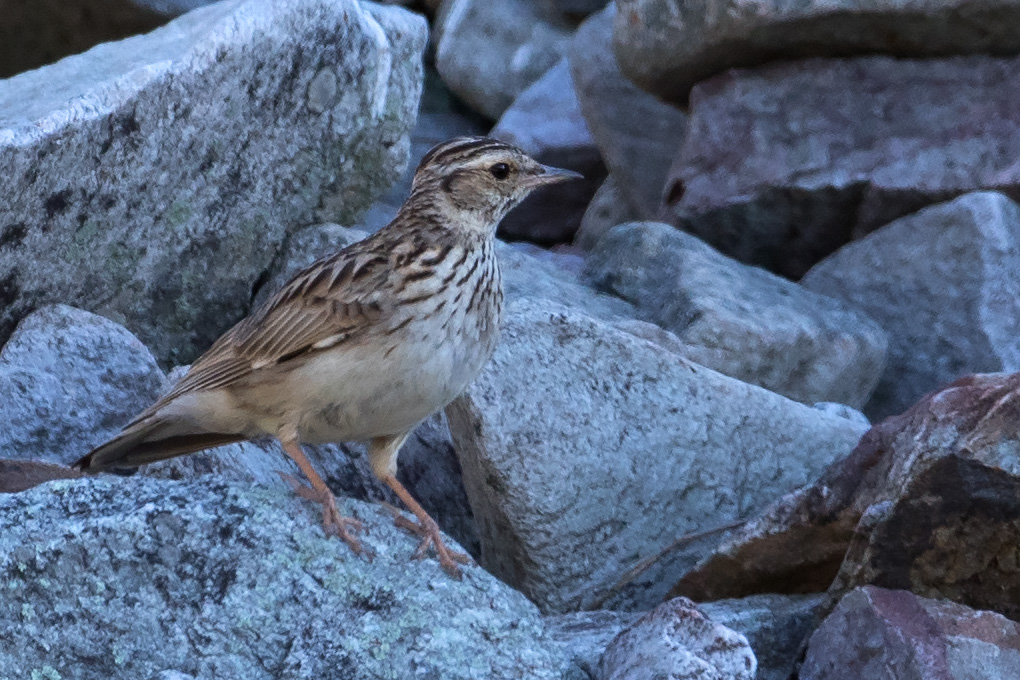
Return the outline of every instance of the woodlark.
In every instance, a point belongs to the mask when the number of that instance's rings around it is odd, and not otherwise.
[[[345,540],[358,553],[362,546],[352,531],[361,527],[357,520],[340,515],[333,494],[304,456],[299,442],[369,441],[369,461],[375,474],[395,492],[417,518],[417,524],[398,516],[397,523],[423,537],[413,556],[420,559],[432,545],[444,570],[456,577],[467,557],[444,546],[435,522],[395,477],[398,450],[417,424],[452,401],[477,376],[495,348],[501,316],[502,289],[494,245],[495,228],[507,212],[538,187],[580,176],[572,172],[543,166],[513,146],[488,138],[458,138],[433,148],[417,167],[410,195],[392,222],[374,235],[312,264],[225,334],[195,363],[172,391],[129,423],[121,433],[74,464],[85,472],[135,466],[247,439],[274,436],[312,484],[310,488],[290,478],[299,494],[322,504],[324,530]]]

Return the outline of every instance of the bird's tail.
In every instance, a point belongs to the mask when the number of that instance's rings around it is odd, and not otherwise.
[[[243,436],[231,433],[186,432],[176,423],[153,416],[132,423],[114,438],[96,448],[74,463],[71,467],[88,473],[137,467],[141,465],[244,440]]]

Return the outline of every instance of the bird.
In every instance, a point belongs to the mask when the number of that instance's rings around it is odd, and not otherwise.
[[[126,469],[239,441],[273,436],[301,471],[311,486],[284,474],[299,495],[321,505],[323,530],[345,541],[356,554],[364,552],[357,534],[363,528],[359,520],[340,514],[335,497],[304,454],[300,445],[365,440],[372,472],[391,489],[416,518],[416,523],[395,512],[397,524],[421,537],[413,558],[423,558],[432,547],[443,570],[457,579],[467,556],[446,546],[435,521],[397,479],[397,457],[402,444],[417,425],[461,394],[487,363],[497,344],[503,301],[500,271],[495,252],[495,231],[502,218],[536,188],[580,177],[580,173],[544,165],[513,145],[488,137],[461,137],[439,144],[426,153],[415,170],[409,195],[392,221],[373,235],[313,262],[214,342],[167,394],[141,413],[119,433],[81,458],[72,467],[86,474]]]

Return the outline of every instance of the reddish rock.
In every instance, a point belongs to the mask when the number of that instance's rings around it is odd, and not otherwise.
[[[795,278],[856,235],[861,235],[921,208],[978,189],[996,189],[1016,197],[1020,189],[1020,59],[977,57],[916,61],[877,57],[842,60],[812,60],[778,64],[754,70],[737,70],[698,85],[692,92],[689,131],[677,153],[664,191],[666,220],[694,233],[729,256]]]
[[[970,376],[928,396],[903,415],[888,419],[871,429],[847,458],[830,465],[817,482],[783,497],[682,578],[670,593],[705,600],[767,592],[817,592],[830,587],[834,594],[868,583],[957,600],[973,607],[997,611],[1013,618],[1020,616],[1020,569],[1015,546],[1020,544],[1020,373]]]
[[[940,680],[997,680],[1017,677],[1020,672],[1020,625],[994,612],[974,610],[956,603],[919,597],[910,592],[866,586],[849,592],[810,638],[805,659],[798,676],[800,680],[901,680],[910,678]]]

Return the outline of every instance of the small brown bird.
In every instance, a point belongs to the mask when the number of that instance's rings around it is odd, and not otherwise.
[[[444,546],[436,523],[395,478],[398,450],[417,424],[452,401],[478,374],[493,352],[498,334],[502,302],[501,278],[494,250],[495,227],[507,213],[535,188],[581,175],[541,165],[514,146],[489,138],[458,138],[433,148],[417,167],[410,195],[392,222],[372,236],[312,264],[213,344],[171,391],[124,428],[120,434],[80,459],[74,466],[86,472],[135,466],[251,438],[275,436],[312,485],[295,484],[297,493],[322,504],[324,530],[343,539],[358,553],[362,547],[353,532],[361,523],[338,512],[334,496],[303,454],[300,442],[368,441],[373,472],[396,493],[418,519],[417,524],[398,518],[398,524],[423,537],[414,557],[422,557],[432,545],[444,570],[456,576],[467,557]]]

